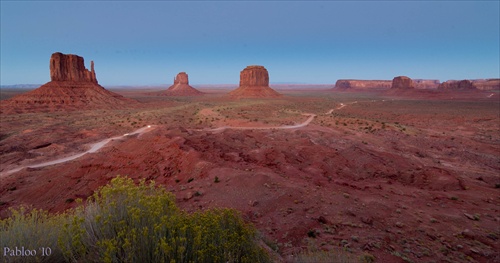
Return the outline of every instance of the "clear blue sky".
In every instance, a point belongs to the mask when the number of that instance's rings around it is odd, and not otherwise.
[[[98,81],[104,85],[144,85],[171,84],[175,75],[182,71],[188,72],[191,84],[213,84],[238,83],[240,71],[248,65],[263,65],[268,69],[271,82],[289,82],[323,84],[333,84],[338,79],[348,78],[361,79],[391,79],[399,74],[411,77],[443,80],[454,79],[500,78],[500,33],[499,1],[237,1],[48,1],[2,1],[1,6],[1,85],[36,83],[41,84],[49,81],[49,58],[54,51],[84,56],[87,68],[94,59]]]

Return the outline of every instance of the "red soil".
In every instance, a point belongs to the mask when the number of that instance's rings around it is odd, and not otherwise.
[[[135,179],[154,180],[174,193],[180,206],[188,211],[218,207],[232,207],[241,211],[245,219],[254,223],[268,244],[275,245],[284,261],[313,243],[323,251],[341,248],[357,254],[367,253],[375,256],[377,262],[402,262],[405,258],[417,262],[496,262],[500,260],[499,223],[500,149],[498,99],[482,93],[481,98],[454,100],[393,99],[364,94],[321,92],[291,96],[285,100],[260,100],[236,102],[219,98],[185,101],[159,108],[162,102],[144,103],[138,113],[144,121],[157,125],[153,131],[115,141],[98,152],[86,155],[74,161],[43,168],[26,169],[2,178],[0,190],[1,215],[6,216],[8,207],[24,204],[57,212],[74,206],[77,198],[86,198],[116,175],[128,175]],[[45,146],[50,140],[46,137],[34,138],[28,134],[39,134],[50,129],[65,129],[63,125],[46,127],[2,136],[0,143],[2,172],[18,163],[37,162],[47,155],[54,156],[62,152],[76,151],[94,139],[115,136],[111,125],[103,122],[85,134],[76,135],[71,131],[59,131],[72,140],[61,140]],[[287,130],[228,130],[213,132],[202,129],[241,125],[259,127],[298,124],[308,119],[301,113],[312,113],[318,115],[307,127]],[[22,122],[12,116],[1,128],[14,128]],[[110,116],[121,112],[108,112]]]

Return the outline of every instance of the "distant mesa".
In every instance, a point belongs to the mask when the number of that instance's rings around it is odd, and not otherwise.
[[[184,72],[179,72],[181,73],[178,73],[174,80],[174,84],[167,89],[166,94],[166,95],[171,96],[193,96],[205,94],[189,85],[188,76],[188,74]]]
[[[238,88],[230,92],[228,95],[234,98],[275,98],[283,96],[273,89],[269,87],[269,75],[267,70],[264,66],[253,65],[252,66],[248,66],[240,72],[240,83]]]
[[[496,78],[498,79],[481,79],[471,80],[474,85],[475,85],[477,89],[482,90],[488,91],[489,90],[500,90],[500,79]]]
[[[468,80],[462,80],[458,81],[456,80],[449,80],[447,81],[442,83],[438,86],[438,90],[447,91],[470,91],[477,90],[477,88],[472,81]]]
[[[415,89],[426,89],[430,90],[435,89],[439,86],[440,82],[439,80],[429,79],[413,79]]]
[[[366,80],[346,79],[338,79],[335,85],[335,89],[338,90],[346,91],[355,90],[383,90],[390,89],[392,84],[392,80]]]
[[[406,90],[415,89],[415,86],[413,81],[411,78],[404,76],[396,76],[392,81],[391,89],[402,89]]]
[[[71,54],[64,54],[57,52],[50,57],[50,73],[51,81],[34,90],[14,97],[8,100],[2,101],[2,113],[30,112],[35,111],[50,111],[107,108],[105,109],[127,107],[136,102],[135,100],[129,99],[107,90],[98,84],[94,68],[94,64],[92,60],[91,65],[91,70],[86,69],[84,65],[84,59],[79,56]]]

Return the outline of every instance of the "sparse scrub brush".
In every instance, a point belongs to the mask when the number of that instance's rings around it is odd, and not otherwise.
[[[61,251],[57,245],[58,235],[61,225],[65,224],[70,219],[66,214],[58,215],[50,215],[45,211],[34,209],[29,212],[27,207],[20,207],[17,209],[10,209],[11,216],[10,217],[0,221],[0,246],[2,249],[2,254],[3,262],[64,262],[64,258]]]
[[[36,240],[40,246],[51,246],[52,255],[41,259],[47,262],[270,262],[268,255],[257,245],[254,227],[246,224],[235,210],[223,209],[187,214],[176,207],[174,196],[161,187],[155,186],[154,182],[147,183],[143,180],[136,186],[131,179],[118,176],[108,185],[101,188],[83,205],[60,215],[53,215],[37,210],[25,215],[25,210],[13,210],[11,217],[1,221],[2,246],[20,246]],[[27,262],[38,262],[40,259],[29,258]]]

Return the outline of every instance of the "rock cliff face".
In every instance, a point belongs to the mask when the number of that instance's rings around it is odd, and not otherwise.
[[[174,80],[174,84],[189,84],[188,77],[187,73],[183,72],[179,72]]]
[[[249,66],[244,69],[244,70],[240,72],[240,87],[245,86],[261,86],[268,87],[269,85],[269,77],[267,69],[266,70],[263,66],[259,66],[255,65],[253,66]]]
[[[97,83],[96,75],[94,69],[94,63],[95,62],[91,61],[91,69],[90,71],[85,68],[84,61],[82,57],[76,55],[70,54],[67,55],[57,52],[51,55],[50,62],[50,71],[51,81],[67,81],[84,82],[88,82]]]
[[[342,90],[379,90],[390,89],[391,87],[392,82],[389,80],[359,80],[345,79],[336,80],[335,89]]]
[[[188,75],[184,72],[179,72],[181,73],[178,73],[174,80],[174,84],[168,88],[166,93],[165,94],[165,95],[170,96],[191,96],[202,95],[203,93],[189,85]]]
[[[414,89],[415,87],[413,80],[411,78],[404,76],[398,76],[393,79],[391,89],[406,89],[404,90],[410,89]]]
[[[473,82],[469,80],[462,80],[458,81],[454,80],[449,80],[447,81],[442,83],[438,86],[438,90],[457,90],[466,91],[477,90],[477,89]]]
[[[106,109],[121,108],[133,106],[137,101],[126,98],[118,94],[108,91],[97,83],[96,75],[94,69],[94,63],[92,62],[90,71],[85,68],[83,58],[76,55],[66,55],[59,52],[52,54],[50,61],[50,71],[51,81],[34,90],[14,97],[8,100],[2,101],[0,112],[5,114],[27,112],[39,112],[90,109]]]
[[[240,72],[240,86],[236,89],[230,92],[229,96],[236,98],[273,98],[283,96],[277,92],[269,87],[269,74],[266,68],[262,66],[253,65],[247,67]]]
[[[472,83],[475,85],[477,89],[482,90],[486,90],[484,91],[491,90],[500,90],[500,79],[475,79],[477,80],[472,80]]]

